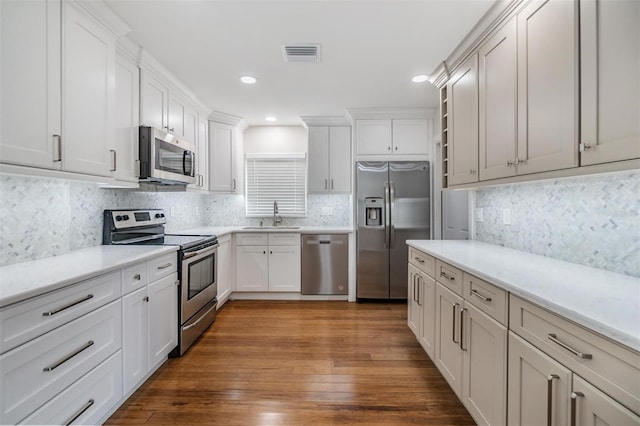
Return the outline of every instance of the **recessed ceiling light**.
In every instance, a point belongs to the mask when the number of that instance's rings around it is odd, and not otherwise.
[[[426,75],[417,75],[412,78],[412,81],[416,83],[420,83],[424,82],[428,80],[428,76]]]
[[[257,78],[256,78],[252,76],[243,76],[240,78],[241,82],[242,82],[246,84],[254,84],[257,82]]]
[[[277,118],[274,116],[266,116],[265,119],[266,121],[273,122],[277,121]]]

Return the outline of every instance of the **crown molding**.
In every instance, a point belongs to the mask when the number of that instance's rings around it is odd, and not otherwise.
[[[87,1],[85,0],[66,0],[67,3],[87,13],[97,20],[105,27],[117,37],[121,37],[132,31],[132,28],[102,0]]]
[[[436,108],[395,109],[383,108],[359,108],[357,109],[348,109],[347,112],[351,121],[359,119],[424,119],[422,118],[432,119]]]
[[[243,131],[250,127],[244,118],[237,116],[218,111],[211,111],[208,116],[209,120],[216,122],[233,126]]]
[[[300,119],[304,122],[304,127],[323,126],[350,126],[351,124],[350,120],[347,117],[343,116],[342,117],[338,116],[312,117],[314,116],[301,116]]]

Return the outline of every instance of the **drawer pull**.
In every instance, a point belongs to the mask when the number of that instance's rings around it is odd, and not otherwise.
[[[578,397],[584,397],[584,394],[580,392],[572,392],[570,396],[571,400],[571,412],[570,425],[572,426],[576,426],[576,409],[577,401],[576,401]]]
[[[448,275],[444,272],[442,272],[441,271],[440,276],[445,278],[451,281],[455,280],[455,277],[452,277]]]
[[[52,371],[58,367],[71,359],[85,350],[94,345],[94,341],[88,341],[87,343],[70,354],[61,359],[55,363],[49,366],[44,368],[43,371],[46,372]]]
[[[48,316],[52,316],[63,311],[81,303],[91,299],[94,297],[93,294],[88,294],[86,297],[70,303],[54,310],[47,312],[43,312],[43,316],[47,317]]]
[[[458,344],[459,342],[455,340],[456,320],[456,310],[458,305],[460,304],[456,303],[452,306],[453,315],[452,313],[452,342]]]
[[[134,280],[139,281],[141,279],[141,275],[139,274],[137,274],[133,276]]]
[[[592,359],[592,355],[588,354],[582,353],[572,348],[558,339],[556,334],[552,333],[551,332],[548,336],[549,340],[557,344],[570,352],[574,355],[580,358],[585,359]]]
[[[171,264],[173,263],[167,263],[167,264],[160,266],[157,267],[158,270],[166,269],[167,268],[173,265]]]
[[[552,426],[552,419],[553,387],[553,379],[559,379],[559,376],[555,374],[550,374],[547,378],[548,383],[547,384],[547,426]]]
[[[67,426],[71,425],[72,423],[86,411],[95,403],[94,399],[91,399],[86,403],[71,417],[65,422],[63,423]]]
[[[463,344],[464,338],[464,312],[468,310],[464,307],[460,312],[460,319],[461,323],[460,328],[460,349],[463,351],[467,351]]]
[[[420,257],[414,257],[415,260],[422,264],[426,263],[425,262],[424,260],[419,258]]]
[[[471,292],[471,294],[475,296],[485,302],[491,302],[492,300],[492,298],[488,297],[486,297],[482,295],[474,289],[472,289]]]

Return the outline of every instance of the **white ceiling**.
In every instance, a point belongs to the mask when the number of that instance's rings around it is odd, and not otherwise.
[[[437,107],[438,91],[428,83],[411,83],[413,75],[431,73],[452,51],[492,4],[494,0],[462,0],[382,1],[296,0],[282,1],[260,0],[105,0],[134,30],[128,36],[149,52],[189,88],[207,106],[213,110],[243,117],[251,125],[265,125],[264,115],[276,115],[280,124],[301,124],[300,116],[344,116],[346,108],[414,108]],[[320,63],[285,63],[281,51],[281,45],[291,43],[321,43]],[[258,77],[258,83],[251,86],[240,83],[239,77],[246,74]]]

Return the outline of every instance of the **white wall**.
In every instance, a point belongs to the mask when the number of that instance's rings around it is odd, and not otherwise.
[[[308,132],[303,126],[256,126],[247,128],[244,133],[244,152],[247,153],[308,153]]]

